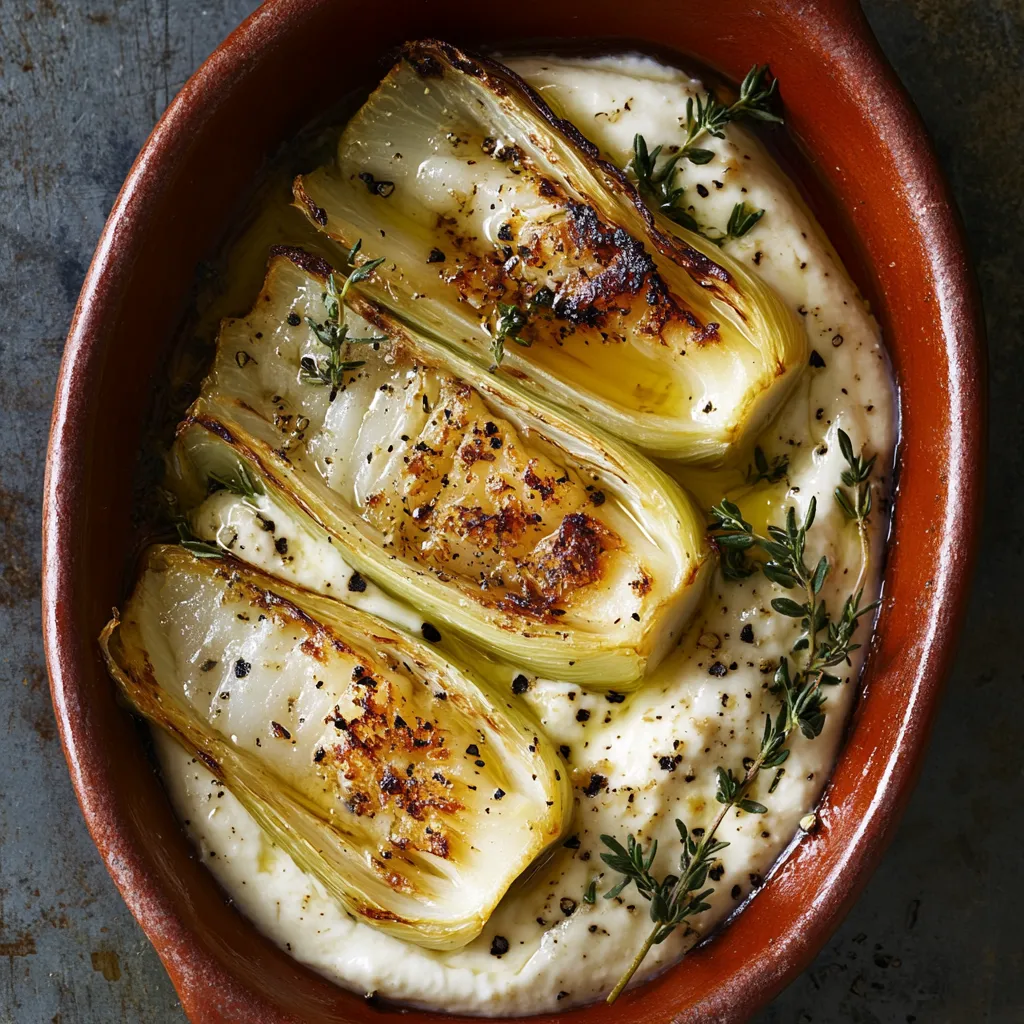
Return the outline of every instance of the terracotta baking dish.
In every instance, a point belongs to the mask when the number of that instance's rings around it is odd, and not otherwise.
[[[127,584],[132,468],[159,367],[188,303],[197,263],[216,246],[266,159],[316,114],[354,86],[377,80],[385,52],[403,39],[439,35],[461,44],[514,43],[542,31],[548,41],[600,38],[688,55],[736,80],[755,62],[769,61],[782,83],[789,132],[804,156],[801,180],[883,322],[900,386],[902,419],[898,497],[879,628],[856,714],[823,806],[821,829],[801,841],[744,912],[686,961],[608,1008],[603,1004],[536,1020],[647,1023],[746,1019],[810,961],[850,907],[889,840],[917,773],[967,596],[981,498],[984,368],[978,307],[955,213],[922,127],[853,0],[719,0],[715,3],[654,0],[547,0],[542,11],[511,18],[513,7],[474,0],[393,0],[383,8],[326,0],[279,0],[265,4],[221,46],[184,87],[149,138],[115,204],[85,282],[66,346],[53,415],[45,493],[43,613],[53,699],[71,775],[89,827],[117,885],[163,960],[194,1022],[364,1022],[400,1016],[332,985],[276,949],[235,911],[193,854],[144,751],[139,731],[119,705],[99,657],[96,636]],[[455,1019],[415,1012],[404,1020]]]

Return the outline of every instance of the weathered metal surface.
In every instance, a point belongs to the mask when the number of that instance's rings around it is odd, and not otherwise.
[[[182,1024],[184,1019],[166,975],[114,889],[81,821],[56,738],[41,651],[38,603],[40,492],[53,384],[73,304],[105,216],[134,155],[160,112],[199,61],[256,5],[249,0],[0,0],[0,290],[4,312],[0,342],[0,731],[0,839],[0,1024]],[[1021,450],[1024,310],[1022,214],[1024,131],[1024,7],[1019,0],[867,0],[868,16],[926,118],[956,189],[974,249],[987,307],[992,356],[993,452],[988,527],[967,633],[920,785],[893,848],[847,922],[810,970],[759,1017],[761,1024],[1023,1021],[1024,1000],[1016,980],[1024,970],[1021,938],[1024,813],[1016,796],[1024,699],[1016,633],[1024,550],[1024,468]]]
[[[0,339],[0,753],[0,1023],[5,1024],[151,1024],[185,1020],[158,959],[116,893],[79,814],[56,735],[41,648],[39,612],[39,536],[43,462],[54,383],[68,323],[93,248],[121,181],[156,118],[199,61],[256,5],[245,0],[1,0],[0,5],[0,302],[4,311]]]

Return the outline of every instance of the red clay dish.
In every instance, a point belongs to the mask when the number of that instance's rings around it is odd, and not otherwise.
[[[882,321],[900,387],[902,426],[895,519],[885,578],[884,605],[855,717],[823,803],[819,830],[804,837],[743,913],[680,966],[622,998],[612,1009],[602,1004],[534,1021],[650,1024],[743,1020],[777,993],[818,951],[857,897],[892,833],[915,780],[965,607],[980,512],[984,442],[984,361],[979,309],[956,215],[924,130],[853,0],[720,0],[715,4],[552,0],[544,5],[545,42],[600,40],[687,55],[736,80],[754,63],[768,61],[782,83],[787,123],[810,171],[805,187],[827,205],[817,210]],[[53,699],[71,775],[89,828],[123,897],[159,952],[193,1022],[330,1022],[466,1020],[372,1006],[305,968],[272,945],[233,908],[195,857],[144,751],[140,732],[119,705],[100,658],[95,637],[128,583],[132,468],[152,392],[150,385],[187,305],[197,263],[214,248],[266,159],[310,119],[358,84],[377,80],[386,52],[404,39],[438,35],[462,45],[513,44],[537,33],[537,18],[509,18],[509,7],[466,0],[392,0],[382,18],[370,7],[319,0],[270,0],[228,38],[193,76],[164,114],[134,165],[110,216],[86,279],[67,341],[53,414],[45,490],[43,615]],[[343,38],[345,61],[317,53],[317,40]]]

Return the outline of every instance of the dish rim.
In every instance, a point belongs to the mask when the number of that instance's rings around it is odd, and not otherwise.
[[[980,307],[955,208],[922,124],[854,0],[777,0],[776,8],[817,20],[849,43],[843,57],[865,93],[885,100],[876,128],[902,170],[905,190],[914,197],[920,243],[930,253],[931,293],[939,304],[949,377],[946,479],[933,584],[914,617],[925,633],[920,657],[886,762],[873,768],[877,786],[855,837],[841,848],[826,890],[820,890],[759,959],[721,971],[740,948],[730,926],[694,955],[722,972],[722,981],[698,1001],[680,1007],[665,1003],[666,979],[680,972],[677,966],[628,994],[617,1006],[631,1017],[606,1016],[599,1004],[535,1020],[628,1019],[639,1021],[741,1020],[770,999],[813,958],[853,903],[892,836],[918,774],[942,682],[950,666],[967,599],[980,519],[985,443],[985,364]],[[75,510],[87,489],[90,388],[106,358],[104,328],[131,284],[131,256],[145,233],[146,211],[167,167],[181,158],[182,141],[205,117],[203,105],[231,90],[234,76],[274,44],[289,17],[323,5],[326,0],[268,0],[220,44],[169,105],[140,152],[111,211],[90,265],[69,331],[55,396],[44,487],[42,604],[45,651],[57,721],[72,780],[90,832],[122,896],[159,953],[193,1021],[296,1020],[252,989],[225,956],[217,960],[150,873],[126,819],[104,805],[101,779],[114,786],[106,756],[91,743],[81,715],[86,669],[70,609],[76,568],[61,553],[74,548]],[[821,831],[779,865],[757,900],[772,886],[793,889],[796,862],[828,840],[827,814]],[[363,1020],[360,998],[344,993],[345,1020]],[[469,1020],[423,1010],[423,1021]],[[832,771],[848,757],[849,736]],[[756,899],[738,920],[758,912]]]

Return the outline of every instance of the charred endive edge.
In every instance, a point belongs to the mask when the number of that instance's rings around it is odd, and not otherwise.
[[[100,643],[111,674],[134,710],[171,736],[238,798],[269,838],[359,920],[399,938],[433,949],[458,948],[476,937],[507,888],[566,829],[573,801],[565,767],[528,710],[501,699],[479,678],[375,618],[287,585],[229,559],[198,559],[176,546],[149,549],[133,595],[102,633]]]
[[[516,380],[489,374],[478,363],[401,324],[364,298],[350,293],[347,317],[353,336],[387,335],[391,342],[380,347],[352,345],[350,355],[366,359],[335,395],[304,380],[300,362],[316,354],[318,342],[304,317],[321,318],[328,263],[302,250],[279,247],[271,257],[266,280],[250,316],[222,324],[214,366],[177,437],[170,481],[185,511],[206,502],[210,479],[229,479],[244,466],[271,498],[298,512],[325,534],[347,564],[424,614],[523,669],[601,689],[630,687],[674,646],[701,599],[712,563],[703,517],[689,497],[662,470],[611,435],[585,425]],[[505,585],[481,584],[477,567],[496,567]],[[207,540],[225,541],[218,533],[202,534],[204,516],[192,514],[193,527]],[[329,591],[344,599],[344,579]]]
[[[401,59],[346,127],[340,139],[336,163],[295,179],[295,204],[323,232],[346,248],[363,238],[363,258],[387,257],[383,267],[360,287],[406,322],[490,367],[495,342],[504,332],[504,358],[496,373],[512,378],[652,454],[695,463],[718,464],[743,448],[765,425],[790,392],[807,360],[807,334],[773,290],[708,241],[651,214],[628,179],[568,122],[557,117],[525,82],[501,65],[430,40],[406,45]],[[517,309],[512,332],[502,310]]]

